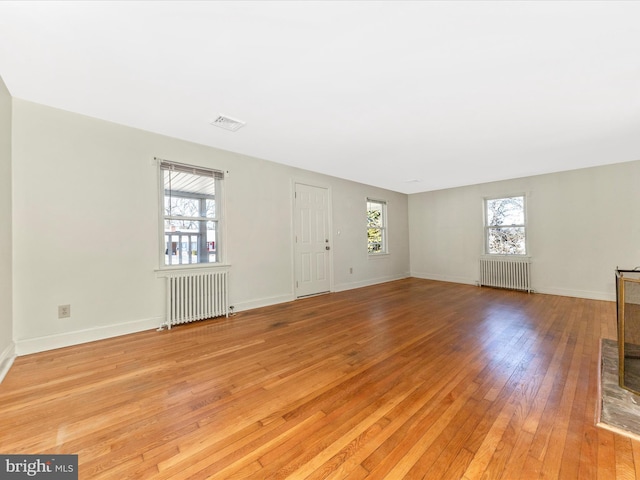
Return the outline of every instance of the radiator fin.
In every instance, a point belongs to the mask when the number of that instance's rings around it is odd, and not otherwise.
[[[530,269],[531,262],[529,257],[516,257],[493,256],[489,257],[480,257],[480,286],[488,286],[515,290],[532,291],[530,278],[531,274]]]
[[[166,324],[169,328],[173,325],[186,323],[221,316],[228,316],[228,271],[208,271],[204,272],[172,273],[167,274]]]

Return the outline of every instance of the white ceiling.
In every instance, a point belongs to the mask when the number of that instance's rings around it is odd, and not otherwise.
[[[640,159],[640,2],[552,1],[530,2],[274,1],[198,2],[17,2],[1,1],[0,6],[0,75],[14,97],[236,152],[389,189],[409,193]],[[247,122],[237,133],[219,129],[209,124],[221,113]]]

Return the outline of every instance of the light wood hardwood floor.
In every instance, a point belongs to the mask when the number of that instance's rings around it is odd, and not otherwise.
[[[273,479],[337,478],[344,479],[507,479],[530,478],[587,479],[640,478],[640,444],[594,426],[597,390],[598,348],[600,337],[615,338],[615,303],[514,292],[416,279],[406,279],[381,285],[305,299],[158,332],[150,331],[18,358],[0,387],[0,453],[78,453],[80,479],[223,479],[230,478]]]

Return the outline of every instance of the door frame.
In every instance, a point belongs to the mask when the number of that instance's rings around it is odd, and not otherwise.
[[[296,213],[295,209],[296,195],[296,185],[303,185],[326,190],[327,194],[327,202],[328,236],[330,248],[328,261],[329,289],[329,293],[334,292],[333,252],[334,246],[333,238],[332,201],[332,191],[329,185],[318,184],[298,179],[291,179],[291,191],[290,195],[291,199],[291,256],[292,260],[291,267],[292,289],[294,299],[305,298],[313,295],[298,296],[296,284],[297,280],[296,275],[296,262],[298,261],[296,257]],[[326,293],[322,291],[320,294]]]

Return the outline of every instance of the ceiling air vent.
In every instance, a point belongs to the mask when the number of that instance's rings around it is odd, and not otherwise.
[[[231,131],[236,131],[246,124],[245,122],[222,115],[219,115],[216,119],[211,122],[212,125]]]

